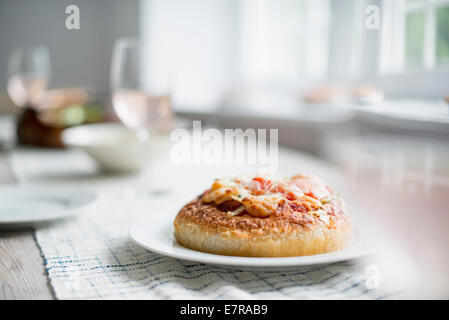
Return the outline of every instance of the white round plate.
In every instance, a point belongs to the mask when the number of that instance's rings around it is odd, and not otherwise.
[[[159,254],[179,259],[231,268],[242,269],[274,270],[283,269],[288,269],[334,263],[359,258],[373,252],[369,247],[363,244],[359,235],[356,233],[352,242],[348,248],[335,252],[310,256],[271,258],[243,257],[219,255],[201,252],[186,248],[178,244],[174,238],[173,231],[173,215],[158,215],[156,216],[146,217],[135,222],[131,227],[129,231],[130,237],[140,246],[146,249]]]
[[[67,217],[79,212],[78,209],[94,202],[96,195],[94,191],[84,188],[33,186],[7,185],[9,186],[0,186],[0,227],[20,227],[33,225]]]

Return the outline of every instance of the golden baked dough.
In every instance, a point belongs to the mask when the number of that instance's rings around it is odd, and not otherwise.
[[[217,179],[210,189],[181,209],[174,222],[176,239],[181,245],[195,250],[224,255],[256,257],[281,257],[311,255],[335,251],[344,248],[350,242],[352,235],[352,222],[342,199],[316,176],[306,175],[297,175],[291,178],[276,181],[268,177],[240,177],[232,179]]]

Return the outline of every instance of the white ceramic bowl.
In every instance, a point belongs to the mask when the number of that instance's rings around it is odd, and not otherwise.
[[[100,168],[106,171],[119,173],[134,172],[141,168],[142,144],[138,139],[135,133],[131,130],[118,123],[101,123],[97,124],[91,124],[78,126],[66,129],[62,134],[62,140],[66,146],[79,148],[84,150],[96,161]]]

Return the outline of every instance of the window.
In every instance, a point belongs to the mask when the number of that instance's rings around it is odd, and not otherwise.
[[[173,70],[171,75],[175,102],[182,101],[183,105],[206,107],[220,102],[229,90],[241,84],[274,85],[295,84],[325,78],[328,69],[330,0],[188,0],[152,0],[142,2],[141,37],[149,46],[151,53],[147,74],[153,74],[158,64],[170,65]]]
[[[449,66],[449,0],[233,0],[156,0],[142,1],[141,38],[148,44],[151,52],[147,75],[155,73],[158,65],[168,65],[172,70],[170,77],[172,81],[174,102],[187,106],[196,106],[202,110],[210,106],[218,105],[238,88],[264,87],[280,91],[299,90],[321,81],[349,82],[353,81],[380,82],[388,94],[398,96],[439,97],[447,93],[447,81]],[[365,28],[366,8],[368,4],[380,5],[381,30]]]
[[[449,0],[384,0],[384,16],[382,72],[388,72],[417,69],[432,70],[449,67]]]
[[[320,79],[326,75],[328,59],[328,41],[330,9],[328,0],[247,0],[240,2],[240,9],[241,69],[243,79],[248,82],[292,82],[307,79]]]
[[[441,6],[436,9],[436,63],[442,65],[444,64],[449,65],[449,4],[445,6]]]

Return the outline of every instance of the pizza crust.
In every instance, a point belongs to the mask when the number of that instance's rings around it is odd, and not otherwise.
[[[198,199],[182,207],[174,222],[175,231],[174,235],[179,244],[191,249],[210,253],[234,256],[259,257],[283,257],[313,255],[336,251],[342,249],[348,245],[352,236],[352,224],[349,216],[345,208],[344,214],[337,217],[332,229],[325,223],[319,221],[311,225],[302,225],[277,217],[259,218],[248,215],[231,217],[211,205],[202,203]]]

